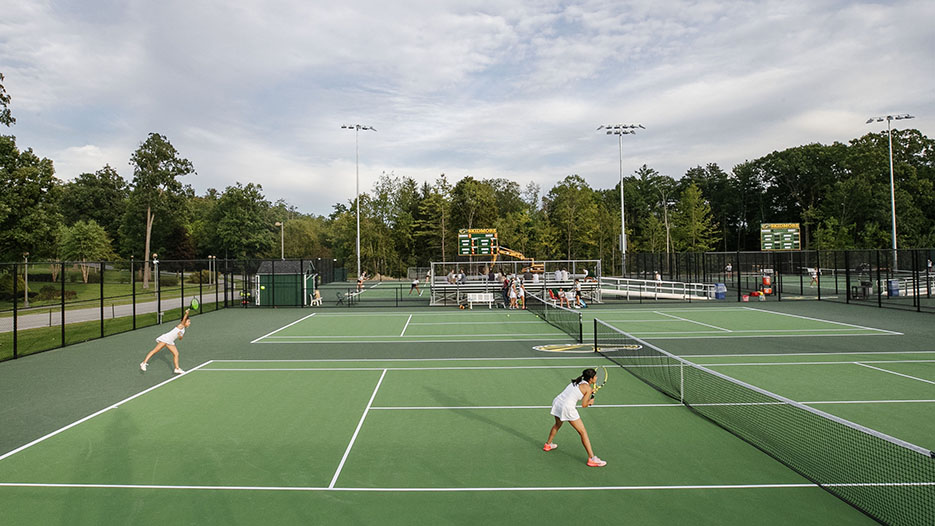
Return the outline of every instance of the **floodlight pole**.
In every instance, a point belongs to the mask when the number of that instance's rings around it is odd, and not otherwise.
[[[646,129],[640,124],[615,124],[613,125],[602,125],[597,128],[598,131],[602,130],[606,130],[606,135],[615,135],[618,137],[619,151],[619,168],[620,190],[621,228],[620,246],[621,250],[621,277],[626,277],[626,257],[627,247],[625,229],[625,213],[624,184],[622,166],[622,139],[623,135],[636,134],[636,128]]]
[[[355,130],[355,157],[356,211],[357,232],[356,243],[357,271],[357,277],[360,278],[361,274],[360,239],[360,211],[359,188],[359,130],[378,131],[371,126],[366,126],[359,124],[352,125],[342,125],[341,129],[351,129]]]
[[[867,123],[887,121],[887,130],[889,150],[889,163],[891,196],[891,238],[892,256],[893,260],[892,265],[894,271],[898,269],[898,257],[896,231],[895,191],[892,141],[891,128],[891,121],[896,120],[911,119],[915,117],[908,114],[900,114],[898,115],[889,115],[871,118],[866,121],[866,125]]]
[[[281,260],[284,260],[284,222],[277,221],[276,223],[275,221],[275,226],[279,226],[281,229]]]

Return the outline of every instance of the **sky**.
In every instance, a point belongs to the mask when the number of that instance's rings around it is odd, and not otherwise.
[[[608,189],[643,165],[678,179],[690,168],[715,163],[727,172],[739,163],[802,144],[844,142],[886,128],[884,123],[865,124],[869,117],[910,113],[917,118],[893,123],[935,136],[935,2],[924,0],[881,2],[805,0],[757,1],[709,0],[457,1],[175,0],[0,0],[0,70],[17,124],[0,132],[17,136],[17,146],[53,160],[58,178],[66,181],[109,165],[131,181],[130,156],[152,131],[164,135],[198,172],[182,179],[198,192],[257,182],[270,202],[282,199],[304,213],[330,214],[335,204],[353,201],[358,165],[360,193],[369,192],[382,173],[433,183],[443,172],[451,183],[469,175],[477,179],[501,178],[540,185],[543,194],[569,174],[581,175],[593,189]],[[644,125],[635,135],[607,136],[597,126],[616,123]],[[369,125],[377,130],[354,133],[341,125]]]

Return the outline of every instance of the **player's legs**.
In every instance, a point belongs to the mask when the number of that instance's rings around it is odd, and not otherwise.
[[[154,349],[149,352],[144,359],[143,363],[146,364],[150,359],[153,355],[163,348],[167,346],[167,344],[163,342],[158,342]]]
[[[562,426],[563,422],[559,417],[554,417],[555,423],[551,429],[548,437],[547,444],[551,444],[557,432]]]
[[[175,345],[167,344],[166,346],[170,351],[173,355],[173,360],[175,369],[180,369],[179,362],[179,353]]]
[[[578,432],[581,437],[582,443],[588,455],[589,459],[595,456],[592,449],[587,432],[583,423],[581,419],[577,419],[579,420],[569,421],[570,425]]]

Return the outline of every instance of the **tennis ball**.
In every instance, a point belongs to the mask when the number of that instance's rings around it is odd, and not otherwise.
[[[261,290],[265,290],[266,287],[265,286],[261,286]]]

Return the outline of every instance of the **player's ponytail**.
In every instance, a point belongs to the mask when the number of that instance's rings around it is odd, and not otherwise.
[[[572,385],[577,385],[583,381],[587,382],[596,375],[596,370],[591,368],[583,370],[582,375],[576,378],[571,380]]]

